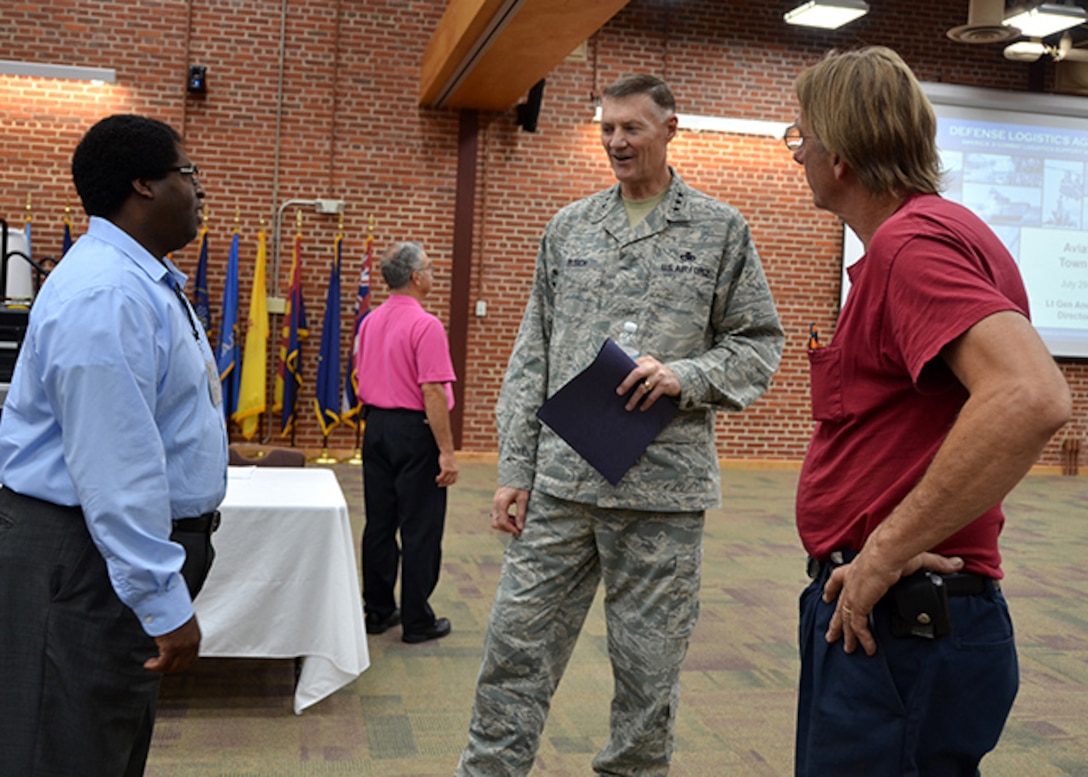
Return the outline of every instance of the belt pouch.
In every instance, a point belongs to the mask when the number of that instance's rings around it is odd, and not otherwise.
[[[941,576],[927,570],[920,570],[902,579],[891,588],[892,606],[891,630],[894,636],[901,637],[911,636],[931,639],[948,635],[951,630],[951,618],[948,604],[947,591]]]
[[[210,570],[215,554],[211,541],[211,532],[210,528],[206,531],[188,531],[181,529],[174,529],[171,534],[170,539],[183,547],[186,554],[181,573],[186,582],[191,599],[195,599],[202,587]]]

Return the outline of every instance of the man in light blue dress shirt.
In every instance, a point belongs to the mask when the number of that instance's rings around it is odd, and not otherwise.
[[[210,534],[226,489],[227,442],[215,363],[205,335],[181,291],[186,278],[165,256],[191,242],[201,225],[203,190],[178,134],[162,121],[120,114],[100,121],[84,137],[73,155],[73,180],[90,220],[88,230],[51,273],[34,302],[0,423],[0,746],[0,775],[128,776],[144,774],[161,674],[183,671],[197,659],[201,636],[182,566],[191,547],[186,573],[196,591],[210,563]]]

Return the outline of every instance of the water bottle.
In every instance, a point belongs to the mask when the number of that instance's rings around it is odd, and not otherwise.
[[[626,320],[616,342],[619,346],[632,360],[639,356],[639,346],[637,334],[638,326],[636,322]]]

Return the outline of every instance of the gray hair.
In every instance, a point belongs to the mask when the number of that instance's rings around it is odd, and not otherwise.
[[[603,90],[602,96],[613,99],[622,99],[643,94],[649,95],[655,104],[664,112],[670,114],[675,112],[676,105],[674,96],[671,90],[663,80],[648,74],[636,74],[621,78]]]
[[[412,272],[421,270],[423,266],[424,250],[420,244],[406,241],[397,243],[387,250],[381,259],[380,268],[383,278],[391,290],[398,290],[404,288],[411,282]]]

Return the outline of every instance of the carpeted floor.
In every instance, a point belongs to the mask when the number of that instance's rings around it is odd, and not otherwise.
[[[191,673],[165,681],[147,773],[150,777],[293,777],[301,775],[356,775],[360,777],[449,777],[464,741],[485,626],[505,541],[486,524],[495,475],[493,463],[462,463],[462,481],[451,491],[442,578],[431,604],[453,622],[454,632],[443,641],[403,645],[398,628],[369,640],[372,667],[352,684],[298,716],[291,713],[293,662],[285,660],[203,659]],[[685,664],[673,777],[768,777],[791,774],[796,673],[796,596],[805,582],[803,556],[792,523],[794,471],[728,469],[723,472],[724,508],[708,514],[701,617]],[[1088,530],[1088,479],[1038,475],[1027,478],[1010,497],[1004,542],[1007,593],[1017,629],[1021,661],[1022,689],[1000,745],[982,764],[985,777],[1088,775]],[[606,739],[611,682],[599,596],[553,705],[534,775],[561,777],[590,775],[590,760]],[[357,541],[363,524],[361,475],[356,465],[334,465],[346,494]]]

